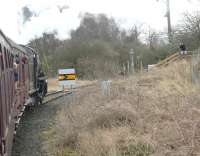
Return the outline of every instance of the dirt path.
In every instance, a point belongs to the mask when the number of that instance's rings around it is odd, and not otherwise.
[[[33,108],[25,112],[23,119],[22,119],[18,129],[13,148],[12,156],[48,156],[53,155],[46,151],[42,148],[45,143],[45,141],[42,136],[44,131],[46,131],[55,123],[55,119],[56,113],[62,107],[65,102],[63,101],[67,99],[66,97],[44,105],[41,105]]]

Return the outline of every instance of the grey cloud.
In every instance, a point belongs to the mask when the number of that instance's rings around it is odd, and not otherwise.
[[[37,12],[32,11],[28,6],[24,6],[22,9],[22,13],[23,23],[24,24],[29,21],[31,21],[31,17],[35,16],[39,16],[35,13]]]
[[[34,17],[38,17],[40,14],[41,13],[47,10],[48,10],[52,8],[45,8],[41,10],[38,12],[37,12],[33,10],[29,8],[31,7],[25,6],[21,9],[21,14],[22,12],[21,16],[23,23],[23,25],[27,22],[31,21],[31,18]],[[64,13],[62,12],[66,9],[69,9],[69,6],[67,5],[62,5],[62,6],[60,5],[55,6],[57,7],[60,13]]]
[[[69,6],[65,5],[61,6],[57,5],[57,7],[60,13],[62,13],[65,9],[69,9]]]

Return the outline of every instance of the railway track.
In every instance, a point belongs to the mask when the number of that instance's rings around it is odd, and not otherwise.
[[[72,93],[72,91],[55,91],[57,92],[53,92],[46,95],[42,103],[42,104],[46,104],[47,103],[58,99],[64,96],[66,96]]]
[[[58,99],[64,96],[70,95],[72,92],[72,91],[67,90],[69,91],[58,90],[60,91],[56,91],[48,93],[45,97],[42,103],[42,104],[46,104],[47,103]],[[82,86],[74,88],[73,87],[73,92],[75,92],[78,90],[76,89],[80,89],[92,86],[94,86],[94,84],[91,84]]]

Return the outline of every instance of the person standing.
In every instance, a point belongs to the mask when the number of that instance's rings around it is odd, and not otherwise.
[[[187,55],[187,52],[185,44],[182,43],[181,42],[179,47],[181,51],[180,54],[183,55]]]
[[[16,90],[19,86],[19,65],[20,61],[19,60],[19,56],[17,55],[15,55],[14,62],[13,61],[14,71],[14,76],[15,84],[15,88]]]

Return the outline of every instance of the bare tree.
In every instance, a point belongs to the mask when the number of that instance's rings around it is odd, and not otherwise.
[[[185,13],[183,14],[183,18],[182,23],[178,26],[177,27],[175,33],[175,39],[179,41],[180,42],[184,42],[190,49],[194,49],[199,47],[200,39],[200,12],[195,12],[197,13]]]
[[[127,32],[127,41],[132,42],[139,42],[139,38],[142,32],[142,27],[143,25],[142,24],[138,25],[134,24],[136,25],[133,25],[131,29]]]
[[[149,28],[148,35],[146,39],[146,40],[148,44],[150,49],[152,50],[156,49],[155,48],[159,43],[158,44],[159,40],[159,34],[155,31],[153,29]]]

